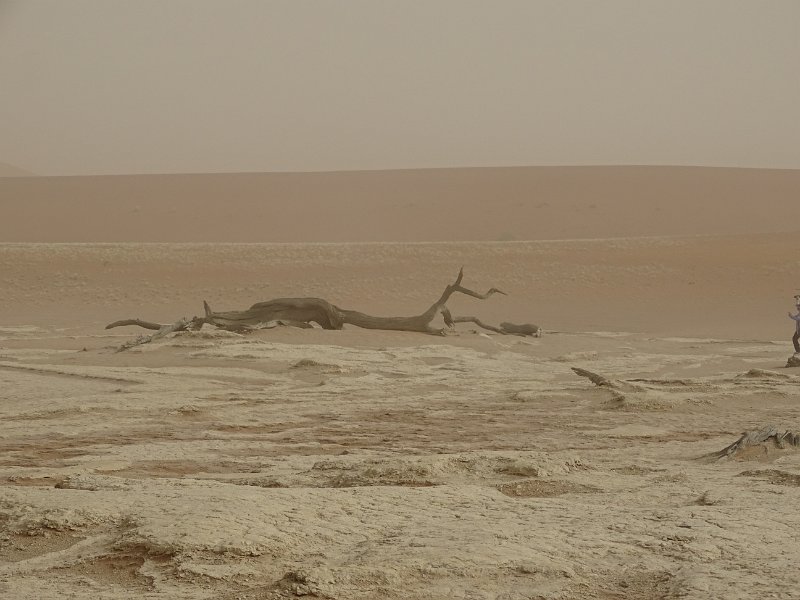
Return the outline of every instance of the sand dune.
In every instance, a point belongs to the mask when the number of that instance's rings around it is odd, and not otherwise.
[[[0,178],[0,241],[29,242],[316,242],[393,241],[490,241],[670,235],[721,234],[798,231],[794,215],[800,192],[800,171],[711,168],[653,167],[523,167],[515,168],[453,169],[324,173],[162,175],[86,177]]]
[[[533,322],[558,331],[629,331],[694,337],[701,336],[769,340],[790,337],[792,322],[785,316],[799,287],[797,249],[800,245],[800,234],[755,235],[603,240],[437,244],[171,244],[0,245],[0,301],[4,307],[3,323],[20,325],[101,326],[115,319],[133,317],[165,321],[201,313],[203,299],[219,310],[241,309],[273,297],[320,296],[340,306],[378,315],[408,315],[423,312],[464,265],[468,284],[481,290],[496,286],[509,293],[483,302],[467,298],[453,298],[453,309],[492,322]]]
[[[797,397],[800,369],[786,367],[793,324],[785,315],[800,287],[800,231],[791,216],[797,197],[797,172],[643,169],[437,171],[404,173],[1,179],[0,279],[0,597],[24,600],[156,598],[255,600],[296,598],[428,600],[432,598],[683,599],[790,597],[798,587],[800,451],[765,443],[746,454],[718,460],[710,457],[748,431],[769,424],[799,432]],[[113,319],[136,317],[163,323],[201,312],[204,298],[217,310],[239,309],[272,297],[321,296],[341,306],[383,316],[422,313],[464,265],[464,285],[482,291],[494,285],[509,293],[486,299],[453,296],[449,309],[490,322],[533,322],[545,327],[544,338],[500,337],[461,323],[445,337],[403,332],[277,328],[244,335],[204,328],[117,351],[144,330],[102,328]],[[572,367],[603,374],[615,387],[593,385]],[[487,237],[561,237],[593,239],[481,241]],[[473,240],[405,243],[352,240]],[[142,243],[163,240],[205,240],[201,243]],[[60,239],[93,243],[48,243]]]

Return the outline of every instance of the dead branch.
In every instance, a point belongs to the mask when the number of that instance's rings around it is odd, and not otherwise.
[[[507,322],[501,323],[499,327],[486,324],[476,317],[470,316],[451,317],[448,310],[447,314],[443,313],[445,317],[445,323],[452,327],[452,323],[473,323],[482,328],[490,331],[504,335],[530,336],[541,337],[541,330],[537,325],[525,324],[519,325]]]
[[[491,331],[501,334],[506,334],[506,332],[501,328],[486,324],[481,321],[476,317],[470,316],[463,316],[461,317],[456,317],[452,318],[452,323],[473,323],[482,328]]]
[[[507,295],[503,291],[496,288],[490,288],[486,293],[482,294],[462,286],[463,272],[462,266],[455,282],[447,286],[438,300],[431,305],[425,312],[419,315],[408,317],[375,317],[355,311],[346,310],[333,307],[338,313],[343,324],[349,324],[369,329],[412,331],[443,335],[445,330],[438,328],[432,328],[431,323],[438,313],[442,314],[448,327],[452,327],[452,323],[456,322],[451,316],[446,304],[452,295],[457,292],[482,300],[487,299],[496,293]]]
[[[158,325],[153,323],[140,321],[139,319],[134,319],[115,322],[106,326],[106,329],[124,325],[138,325],[147,329],[159,328],[156,333],[149,336],[140,336],[134,340],[125,343],[116,350],[116,352],[121,352],[137,346],[151,342],[172,333],[179,331],[183,331],[191,327],[194,321],[186,318],[183,318],[170,325]]]
[[[105,326],[105,329],[109,329],[117,327],[133,325],[148,329],[157,331],[166,326],[161,324],[141,320],[137,318],[138,319],[129,319],[116,321]]]
[[[583,369],[576,367],[570,367],[577,375],[589,379],[592,383],[601,388],[608,391],[610,395],[609,406],[615,408],[623,408],[629,406],[642,406],[651,404],[647,400],[649,392],[648,387],[626,380],[610,379],[602,375]]]
[[[570,367],[577,375],[588,379],[597,386],[625,392],[644,392],[650,390],[673,391],[681,391],[689,389],[694,389],[702,385],[689,380],[675,379],[650,379],[638,378],[621,380],[619,379],[611,379],[599,374],[583,369],[576,367]]]
[[[508,322],[501,322],[500,327],[503,333],[508,334],[527,336],[541,337],[542,331],[538,325],[530,324],[516,324]]]
[[[594,384],[601,387],[605,387],[615,389],[620,387],[619,385],[603,376],[581,368],[575,367],[570,368],[579,376],[587,378]]]
[[[800,447],[800,434],[795,434],[789,430],[779,431],[775,426],[769,425],[759,430],[744,432],[738,440],[719,451],[700,457],[704,459],[721,460],[738,457],[750,451],[756,450],[756,454],[761,457],[768,454],[771,449],[785,450],[789,447]]]

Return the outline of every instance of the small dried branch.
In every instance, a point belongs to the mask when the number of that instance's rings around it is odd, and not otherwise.
[[[148,343],[161,338],[171,333],[188,329],[193,325],[195,320],[183,318],[170,325],[159,326],[158,332],[149,336],[141,336],[131,341],[125,343],[116,350],[117,353],[127,350],[134,347]],[[138,319],[133,319],[128,324],[137,324]],[[116,324],[112,323],[106,329],[110,328]],[[154,329],[151,327],[147,327],[139,325],[148,329]],[[148,325],[153,325],[152,323],[144,322]],[[115,323],[122,323],[121,320]]]
[[[137,318],[135,319],[129,319],[116,321],[105,326],[105,329],[109,329],[124,326],[128,326],[132,325],[157,331],[166,325],[145,321]]]
[[[453,323],[466,323],[468,322],[473,323],[484,329],[497,333],[502,334],[507,334],[501,328],[486,324],[481,321],[476,317],[470,316],[453,317],[452,319]]]
[[[618,388],[618,384],[599,374],[583,369],[576,367],[570,367],[577,375],[589,379],[594,384],[601,387]]]

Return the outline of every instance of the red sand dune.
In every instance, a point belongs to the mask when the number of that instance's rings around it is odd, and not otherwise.
[[[780,232],[799,230],[794,214],[800,197],[800,171],[685,167],[519,167],[316,173],[279,173],[0,178],[0,242],[115,242],[119,241],[294,242],[393,241],[487,241]]]

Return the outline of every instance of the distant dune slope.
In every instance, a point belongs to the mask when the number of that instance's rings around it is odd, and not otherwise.
[[[0,178],[9,177],[30,177],[35,175],[30,172],[7,163],[0,162]]]
[[[379,316],[421,314],[454,278],[460,266],[465,265],[465,284],[481,292],[494,285],[509,294],[480,301],[458,294],[448,303],[455,315],[474,315],[489,323],[537,323],[553,331],[633,331],[672,335],[785,340],[788,350],[795,323],[787,317],[793,294],[800,293],[800,233],[778,234],[502,243],[326,244],[0,244],[0,324],[70,325],[92,323],[95,330],[116,319],[137,317],[165,322],[202,313],[204,299],[216,310],[242,309],[260,301],[283,297],[322,297],[342,307]]]
[[[113,242],[117,241],[216,242],[473,241],[624,237],[631,236],[757,233],[800,230],[795,215],[800,196],[800,171],[685,167],[513,167],[319,173],[152,175],[0,178],[0,242]]]

